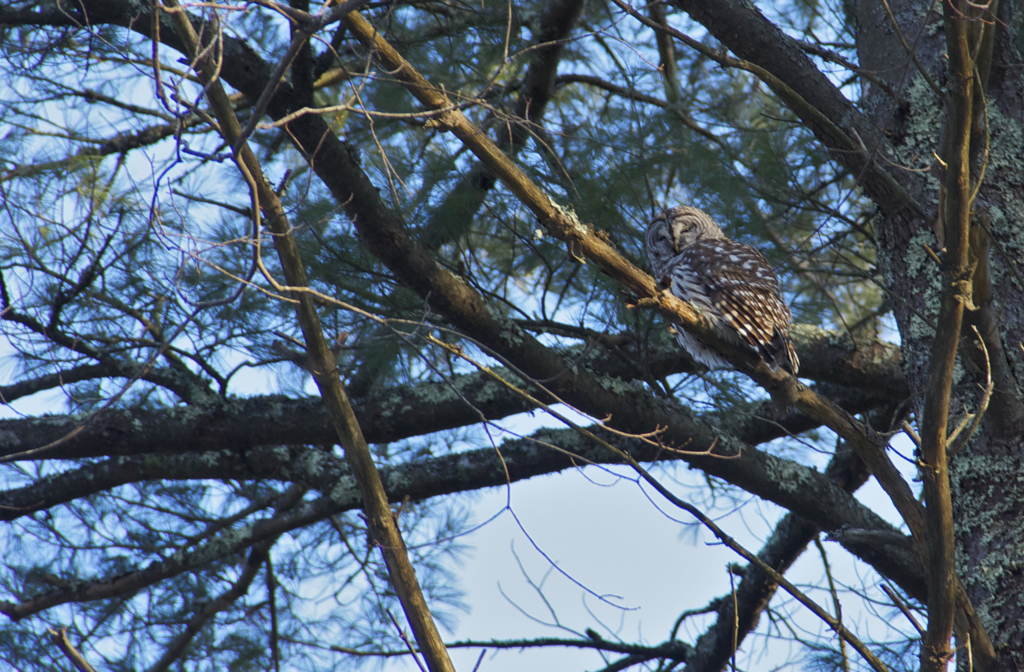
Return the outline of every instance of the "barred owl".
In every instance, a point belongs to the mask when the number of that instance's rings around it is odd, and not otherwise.
[[[678,206],[656,215],[646,233],[646,247],[654,278],[678,297],[691,303],[708,319],[718,335],[724,340],[750,349],[759,354],[774,372],[780,365],[795,375],[799,368],[799,361],[789,334],[791,313],[781,295],[779,281],[768,261],[754,248],[726,237],[720,228],[706,212],[689,206]],[[723,356],[681,328],[676,335],[680,344],[696,361],[714,369],[731,367]]]

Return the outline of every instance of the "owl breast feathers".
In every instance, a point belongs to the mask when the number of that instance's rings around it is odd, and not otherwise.
[[[768,261],[754,248],[725,237],[719,226],[703,210],[681,205],[663,212],[653,218],[646,235],[646,247],[654,277],[676,296],[694,305],[709,320],[720,339],[749,348],[761,356],[773,371],[781,366],[795,375],[799,369],[799,361],[789,334],[791,313],[781,295],[779,281]],[[678,342],[696,361],[714,369],[732,367],[722,355],[684,330],[678,330]]]

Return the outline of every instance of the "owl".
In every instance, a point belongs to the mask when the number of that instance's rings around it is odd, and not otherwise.
[[[799,368],[799,361],[789,334],[791,313],[781,295],[779,281],[768,261],[754,248],[726,237],[714,220],[706,213],[694,207],[679,206],[655,215],[646,233],[646,248],[654,278],[679,298],[689,302],[708,319],[718,336],[729,342],[749,348],[761,356],[774,372],[780,366],[795,375]],[[698,362],[714,369],[732,367],[722,355],[681,328],[677,334],[678,343]]]

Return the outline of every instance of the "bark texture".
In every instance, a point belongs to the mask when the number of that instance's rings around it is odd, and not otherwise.
[[[1024,401],[1024,268],[1024,69],[1014,37],[1013,3],[999,3],[997,20],[978,20],[970,27],[982,43],[976,77],[950,80],[942,13],[928,0],[851,1],[863,88],[855,101],[829,78],[808,47],[743,0],[673,0],[671,5],[701,24],[725,49],[700,51],[706,58],[759,76],[879,207],[875,220],[880,272],[902,338],[901,353],[881,343],[857,343],[809,327],[795,330],[805,375],[815,386],[745,366],[754,381],[807,414],[766,406],[742,420],[715,413],[697,414],[652,392],[655,380],[694,368],[676,349],[649,348],[619,336],[587,334],[584,354],[549,347],[541,336],[547,327],[507,317],[473,281],[440,262],[437,249],[458,243],[500,179],[579,262],[589,261],[661,312],[699,330],[701,317],[658,300],[656,286],[595,229],[558,204],[511,161],[542,128],[557,83],[590,82],[586,76],[558,78],[558,65],[585,6],[577,0],[552,0],[538,17],[535,61],[525,71],[513,109],[483,130],[469,123],[440,82],[427,82],[378,27],[352,13],[345,27],[392,76],[434,111],[430,128],[452,132],[479,157],[425,228],[411,227],[382,197],[355,150],[322,116],[298,114],[312,101],[314,66],[306,49],[288,78],[276,82],[272,66],[245,40],[224,36],[216,75],[252,102],[266,97],[268,117],[286,121],[281,130],[357,229],[361,241],[403,286],[445,322],[509,364],[501,384],[486,372],[370,393],[377,368],[360,370],[351,410],[368,441],[384,443],[501,418],[536,407],[516,387],[528,388],[546,405],[565,400],[618,430],[640,434],[657,430],[661,447],[595,431],[590,437],[546,430],[491,450],[430,457],[381,470],[388,499],[420,499],[498,485],[591,462],[616,461],[600,442],[613,441],[639,460],[677,459],[790,511],[758,557],[783,572],[821,530],[921,601],[931,604],[920,549],[851,496],[868,475],[862,462],[844,452],[825,475],[757,447],[766,441],[828,424],[857,448],[875,448],[872,471],[884,485],[886,420],[908,406],[923,423],[926,398],[947,427],[931,427],[936,442],[977,411],[988,376],[994,387],[988,411],[969,444],[948,461],[958,576],[996,648],[992,670],[1024,670],[1024,479]],[[119,597],[249,548],[268,550],[279,535],[362,505],[349,468],[330,453],[300,447],[333,442],[327,415],[315,400],[260,397],[241,401],[220,399],[207,381],[184,365],[134,363],[61,335],[58,319],[44,325],[9,303],[4,286],[4,318],[82,357],[64,369],[0,387],[6,401],[77,381],[135,377],[169,390],[190,407],[102,412],[83,423],[71,416],[0,421],[0,458],[45,445],[34,459],[107,458],[0,493],[0,517],[9,521],[125,484],[156,479],[282,480],[320,491],[316,500],[274,504],[274,516],[126,574],[65,585],[0,606],[0,611],[17,620],[65,603]],[[7,24],[116,26],[172,49],[184,49],[167,16],[122,0],[85,0],[63,12],[0,12]],[[757,570],[747,567],[734,604],[720,604],[718,620],[686,655],[693,670],[723,669],[743,635],[751,631],[777,587]],[[952,203],[942,188],[957,128],[971,150],[964,163],[978,189],[972,203],[956,202],[971,228],[963,240],[946,243]],[[662,6],[647,15],[616,0],[630,17],[658,30],[662,60],[683,48],[702,48],[673,30]],[[964,327],[945,350],[951,393],[935,394],[933,351],[952,313]],[[155,142],[198,120],[159,125],[95,151],[109,154]],[[967,242],[971,277],[949,275],[949,256]],[[970,287],[953,313],[940,311],[943,293],[955,281]],[[667,107],[678,103],[675,64],[664,62]],[[875,411],[870,426],[851,416]],[[559,447],[565,454],[536,447],[541,442]],[[919,512],[908,494],[904,511]]]
[[[1019,477],[1024,430],[1020,422],[1023,300],[1018,265],[1024,241],[1024,175],[1020,164],[1024,123],[1020,55],[1013,41],[1011,3],[1001,3],[981,128],[976,129],[985,146],[972,149],[971,172],[976,176],[984,164],[985,176],[971,211],[972,225],[986,229],[993,237],[988,249],[988,287],[974,283],[975,310],[967,311],[949,412],[951,431],[967,413],[976,411],[985,374],[972,324],[983,334],[1000,400],[991,406],[971,445],[950,460],[950,472],[959,574],[997,649],[997,670],[1017,670],[1024,665],[1024,578],[1016,559],[1024,533],[1021,523],[1023,490]],[[857,3],[858,47],[862,66],[898,93],[897,100],[879,86],[868,86],[860,103],[885,135],[884,158],[913,175],[911,193],[938,215],[940,168],[933,155],[941,155],[951,107],[941,17],[927,2],[890,2],[892,18],[881,3]],[[879,217],[880,259],[890,290],[903,344],[904,366],[911,391],[923,398],[928,381],[929,358],[937,329],[942,272],[925,245],[942,255],[943,244],[935,222],[897,218],[886,212]],[[898,37],[900,32],[915,54],[916,64]],[[899,297],[921,297],[916,302]]]

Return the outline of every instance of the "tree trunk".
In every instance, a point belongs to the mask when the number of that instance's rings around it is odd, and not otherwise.
[[[986,96],[972,134],[971,165],[972,181],[984,170],[982,185],[972,206],[972,235],[981,251],[973,278],[974,309],[967,312],[960,343],[960,357],[950,410],[950,431],[978,407],[989,368],[995,388],[986,414],[971,444],[951,458],[950,470],[959,575],[996,648],[998,670],[1017,670],[1024,667],[1024,579],[1021,568],[1019,544],[1024,540],[1020,450],[1024,433],[1021,417],[1020,382],[1024,320],[1019,260],[1024,237],[1024,178],[1020,158],[1024,150],[1024,85],[1019,54],[1013,40],[1009,3],[1001,3],[988,75],[980,58],[977,79],[987,79]],[[889,148],[880,148],[893,170],[916,171],[910,193],[930,213],[940,214],[943,143],[950,104],[941,13],[928,1],[890,1],[891,17],[882,2],[859,2],[856,7],[857,43],[861,66],[877,81],[865,87],[860,103],[889,140]],[[919,419],[928,381],[928,367],[940,301],[943,256],[942,225],[885,211],[877,219],[880,263],[902,340],[904,366]]]

